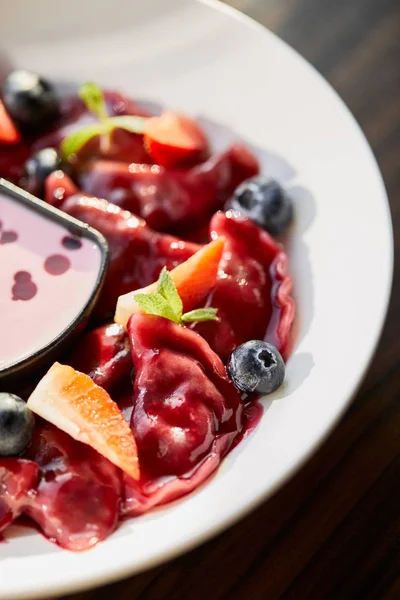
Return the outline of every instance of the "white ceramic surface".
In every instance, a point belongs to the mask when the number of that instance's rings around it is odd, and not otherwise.
[[[272,398],[264,400],[265,414],[256,431],[227,457],[216,477],[183,501],[124,524],[106,541],[87,553],[75,554],[60,550],[32,531],[14,527],[7,535],[8,543],[0,545],[0,598],[40,597],[94,586],[150,567],[204,541],[246,513],[269,495],[299,467],[331,429],[347,405],[368,364],[377,341],[387,307],[392,273],[392,238],[390,218],[384,187],[371,151],[352,116],[331,88],[305,61],[272,34],[236,12],[214,2],[187,0],[97,0],[95,11],[91,3],[74,0],[61,4],[52,0],[4,0],[0,25],[0,41],[11,63],[66,82],[92,80],[128,91],[136,97],[152,100],[202,117],[219,144],[225,144],[232,131],[260,149],[265,171],[291,186],[296,205],[297,221],[288,246],[295,283],[300,323],[297,346],[288,364],[286,385]]]

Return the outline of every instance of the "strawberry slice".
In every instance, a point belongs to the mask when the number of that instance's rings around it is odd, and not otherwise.
[[[167,111],[165,111],[158,117],[149,118],[146,122],[144,128],[144,142],[146,150],[158,164],[166,166],[177,166],[189,163],[198,162],[207,156],[208,150],[208,141],[206,135],[197,123],[192,119],[186,116]]]
[[[136,444],[132,433],[117,405],[103,388],[95,384],[89,376],[74,370],[72,367],[60,364],[56,362],[38,384],[28,400],[28,405],[31,410],[70,435],[75,439],[89,445],[129,475],[134,479],[139,479],[139,468]]]
[[[0,100],[0,144],[9,144],[14,145],[21,141],[21,136],[7,112],[3,104]]]
[[[170,274],[180,296],[183,304],[183,311],[186,312],[196,308],[212,289],[215,285],[218,269],[219,262],[222,255],[225,239],[222,237],[206,245],[184,262],[173,269]],[[131,315],[135,313],[144,313],[135,301],[135,294],[151,294],[156,292],[157,288],[157,282],[155,282],[144,288],[123,295],[118,298],[116,310],[114,318],[115,322],[126,327],[128,321]]]

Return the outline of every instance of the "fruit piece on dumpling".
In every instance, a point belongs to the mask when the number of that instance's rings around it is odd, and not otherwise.
[[[224,238],[221,237],[216,240],[209,243],[184,262],[179,265],[174,269],[170,273],[173,282],[182,301],[184,312],[190,311],[198,306],[201,301],[205,298],[215,285],[220,259],[222,255],[224,244]],[[145,288],[119,296],[114,319],[116,323],[126,326],[131,314],[144,312],[135,301],[135,294],[152,294],[156,292],[157,288],[157,281]]]
[[[144,127],[144,141],[146,149],[156,162],[161,165],[170,166],[175,166],[195,162],[202,159],[207,155],[209,147],[207,137],[196,121],[187,116],[168,111],[164,111],[159,117],[153,117],[146,120]]]
[[[130,429],[117,405],[103,388],[95,384],[88,375],[76,371],[70,366],[54,363],[47,373],[41,380],[31,395],[28,401],[28,407],[37,414],[55,425],[75,439],[89,445],[129,475],[134,479],[139,479],[139,465],[135,440]]]

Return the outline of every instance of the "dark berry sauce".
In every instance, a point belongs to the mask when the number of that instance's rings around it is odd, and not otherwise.
[[[9,230],[11,231],[6,231],[0,232],[0,244],[6,244],[15,242],[18,238],[18,235],[16,231],[15,231]]]
[[[71,264],[68,258],[64,256],[59,254],[54,254],[56,255],[52,255],[45,260],[44,267],[45,271],[51,275],[56,276],[64,274],[70,268]]]
[[[14,284],[11,291],[12,293],[12,300],[18,300],[27,301],[32,299],[36,294],[38,290],[37,285],[32,281],[32,277],[30,273],[26,271],[18,271],[14,276]]]
[[[82,246],[82,242],[78,238],[70,236],[65,236],[62,240],[61,242],[64,247],[68,250],[76,250],[81,248]]]

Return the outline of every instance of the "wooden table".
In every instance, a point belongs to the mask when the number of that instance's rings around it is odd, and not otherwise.
[[[69,598],[84,600],[171,600],[274,600],[280,598],[287,600],[351,600],[400,599],[400,330],[400,267],[397,266],[389,315],[379,348],[360,392],[338,427],[310,462],[279,492],[251,515],[212,541],[168,564],[127,580]],[[231,4],[268,26],[291,44],[322,72],[342,96],[361,124],[379,161],[390,197],[397,249],[400,243],[400,4],[398,0],[231,0]],[[371,272],[371,288],[375,280]]]

